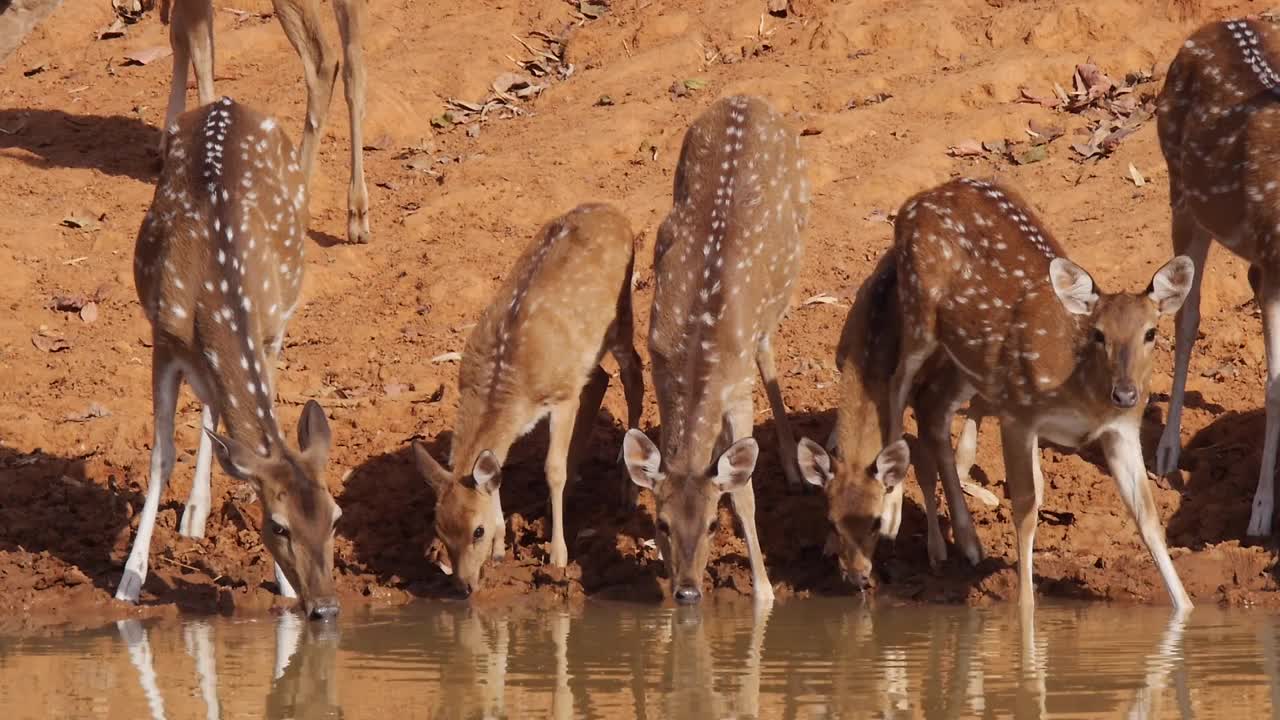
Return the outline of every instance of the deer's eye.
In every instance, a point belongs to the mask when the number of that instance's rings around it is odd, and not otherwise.
[[[1100,345],[1106,344],[1106,337],[1100,330],[1094,329],[1091,336],[1093,341],[1094,342]]]
[[[872,519],[870,525],[870,529],[871,533],[877,533],[880,531],[882,522],[880,517],[876,517]]]
[[[483,538],[486,529],[482,526],[477,526],[473,532],[473,536],[474,540],[478,541]]]
[[[1145,334],[1145,342],[1150,343],[1154,342],[1156,335],[1156,328],[1152,328],[1147,330]]]
[[[658,519],[656,523],[656,529],[661,533],[665,534],[669,534],[670,530],[669,525],[665,520]]]
[[[272,521],[271,525],[272,525],[271,529],[274,534],[278,536],[286,539],[290,537],[290,530],[283,525]]]
[[[712,536],[718,528],[719,524],[718,518],[710,522],[708,526],[708,534]]]

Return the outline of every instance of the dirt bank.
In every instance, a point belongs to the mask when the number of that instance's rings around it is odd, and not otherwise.
[[[315,182],[304,308],[295,316],[280,372],[283,420],[292,424],[305,397],[319,397],[331,415],[335,440],[328,481],[345,510],[337,542],[339,585],[350,601],[390,602],[447,592],[447,581],[423,556],[430,539],[432,497],[412,469],[406,443],[419,436],[443,457],[454,410],[456,365],[430,359],[462,348],[466,330],[520,249],[545,219],[587,199],[615,202],[646,236],[637,269],[639,337],[647,331],[653,230],[669,206],[671,176],[683,127],[717,96],[744,91],[767,96],[804,134],[815,186],[808,254],[796,301],[826,293],[840,302],[800,305],[784,320],[777,345],[784,392],[800,432],[825,439],[836,403],[832,355],[849,296],[891,237],[885,216],[911,193],[958,173],[994,174],[1023,189],[1067,247],[1106,287],[1135,289],[1169,256],[1166,174],[1149,120],[1101,160],[1079,163],[1077,130],[1112,116],[1099,108],[1072,114],[1019,100],[1024,85],[1036,97],[1052,97],[1054,82],[1070,92],[1074,67],[1090,59],[1117,80],[1154,67],[1156,79],[1133,88],[1139,100],[1155,93],[1164,65],[1195,24],[1255,8],[1252,3],[1179,0],[1088,2],[949,0],[842,3],[796,0],[786,18],[766,15],[762,0],[614,1],[611,11],[571,32],[563,57],[575,70],[520,106],[521,117],[489,119],[472,134],[441,119],[448,98],[481,102],[494,79],[530,54],[505,28],[542,49],[532,30],[556,35],[580,15],[562,0],[454,4],[423,0],[371,5],[366,163],[373,206],[373,245],[345,247],[346,120],[338,99]],[[0,368],[0,612],[55,612],[90,606],[107,611],[143,500],[151,439],[148,332],[132,291],[133,236],[150,199],[169,73],[167,58],[143,66],[123,64],[126,52],[167,44],[165,29],[150,14],[122,39],[92,40],[113,19],[110,3],[67,3],[0,68],[0,179],[10,211],[0,215]],[[1243,539],[1260,456],[1264,357],[1260,328],[1242,264],[1215,248],[1204,287],[1202,332],[1189,379],[1182,475],[1156,489],[1179,571],[1196,601],[1277,604],[1273,548]],[[566,573],[543,567],[546,511],[539,432],[515,449],[503,491],[515,552],[489,575],[488,597],[660,596],[649,516],[618,511],[621,392],[613,390],[596,425],[594,458],[566,501],[572,565]],[[1045,449],[1046,496],[1036,550],[1042,594],[1165,603],[1159,580],[1094,449],[1072,455]],[[254,536],[258,512],[240,487],[216,472],[208,539],[179,540],[175,530],[194,464],[199,409],[189,394],[180,404],[177,471],[161,510],[145,599],[157,612],[270,607],[270,563]],[[988,559],[976,570],[954,563],[935,575],[928,570],[918,489],[909,483],[909,504],[897,546],[882,548],[883,593],[911,600],[982,602],[1011,597],[1015,584],[1009,507],[974,509]],[[785,494],[763,395],[756,430],[765,449],[756,490],[764,545],[779,594],[843,592],[821,551],[826,526],[821,497]],[[218,13],[218,90],[302,125],[304,95],[299,65],[277,23],[226,8]],[[749,586],[743,543],[723,528],[710,574],[729,593]],[[1166,324],[1144,442],[1149,457],[1162,426],[1171,362]],[[1003,497],[996,432],[982,437],[976,476]],[[50,308],[55,295],[96,294],[96,319]],[[1037,151],[1028,143],[1031,123],[1067,132]],[[1019,165],[975,142],[1018,140]],[[70,346],[50,353],[32,341],[41,332]],[[657,423],[651,397],[645,426]]]

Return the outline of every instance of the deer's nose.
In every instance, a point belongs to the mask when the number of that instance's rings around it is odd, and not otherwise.
[[[1136,405],[1138,394],[1135,384],[1131,382],[1116,383],[1113,387],[1112,396],[1113,404],[1120,408],[1131,408]]]
[[[329,621],[337,618],[340,611],[340,606],[336,599],[331,598],[318,601],[316,605],[311,610],[309,619]]]
[[[682,586],[677,589],[674,594],[674,598],[677,603],[686,604],[690,604],[697,603],[701,598],[701,591],[695,587],[689,586]]]
[[[870,577],[867,573],[859,572],[845,572],[845,579],[855,590],[862,591],[868,590],[872,584]]]

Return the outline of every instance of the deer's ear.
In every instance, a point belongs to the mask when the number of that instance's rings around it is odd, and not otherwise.
[[[260,493],[271,461],[267,458],[255,452],[245,445],[231,438],[206,429],[204,431],[211,440],[214,453],[224,471],[232,477],[253,485]]]
[[[661,470],[661,455],[656,445],[640,430],[632,428],[625,434],[622,453],[624,462],[633,483],[640,487],[655,490],[665,477]]]
[[[876,458],[875,476],[885,485],[886,489],[892,489],[903,482],[906,476],[909,465],[910,455],[909,447],[905,440],[900,439],[885,447]]]
[[[730,492],[741,488],[749,482],[758,458],[759,448],[758,444],[751,436],[740,440],[730,445],[720,457],[717,463],[717,471],[715,476],[712,480],[713,484],[723,492]]]
[[[471,476],[475,484],[477,490],[491,494],[498,491],[501,483],[501,465],[492,450],[485,450],[478,457],[473,467]]]
[[[315,400],[308,400],[299,419],[297,432],[299,445],[303,459],[317,477],[321,474],[327,461],[332,439],[329,425],[323,409]]]
[[[808,438],[802,438],[797,447],[797,457],[800,470],[805,480],[812,485],[823,488],[833,479],[832,459],[822,447]]]
[[[1091,315],[1098,300],[1095,283],[1087,271],[1068,259],[1061,257],[1052,259],[1050,266],[1050,277],[1052,285],[1061,303],[1068,312],[1078,315]]]
[[[437,463],[422,443],[415,440],[412,444],[412,448],[416,467],[433,489],[438,499],[452,479],[450,473]]]
[[[1174,313],[1181,307],[1192,287],[1195,275],[1195,263],[1189,256],[1177,256],[1163,266],[1154,274],[1148,289],[1148,297],[1156,305],[1158,313],[1162,315]]]

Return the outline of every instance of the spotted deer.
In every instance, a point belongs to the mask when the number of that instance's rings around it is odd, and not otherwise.
[[[168,128],[167,156],[154,198],[142,224],[135,248],[134,277],[141,305],[152,327],[152,388],[155,431],[147,493],[135,541],[115,598],[136,603],[147,573],[150,545],[159,503],[174,466],[174,417],[182,379],[188,382],[202,404],[202,429],[193,485],[180,525],[182,535],[202,538],[210,507],[211,460],[214,455],[228,475],[250,484],[263,508],[262,542],[273,557],[282,595],[300,595],[305,612],[315,618],[332,618],[339,610],[332,583],[334,526],[341,513],[322,478],[332,437],[322,408],[308,401],[298,422],[298,452],[283,440],[273,405],[275,362],[283,342],[288,319],[297,307],[303,271],[303,247],[307,216],[305,183],[294,146],[274,120],[226,98],[185,114]],[[226,434],[216,432],[221,421]]]
[[[453,575],[465,595],[477,589],[485,560],[505,555],[505,527],[500,500],[501,470],[510,446],[545,417],[549,418],[550,442],[544,465],[552,507],[551,563],[562,568],[569,562],[563,527],[563,493],[568,478],[574,474],[589,442],[592,426],[609,383],[609,375],[598,365],[607,351],[618,363],[627,404],[629,428],[638,425],[644,397],[642,367],[634,346],[631,289],[635,238],[624,215],[606,204],[586,204],[546,224],[520,258],[471,333],[463,353],[459,374],[460,399],[447,470],[419,443],[413,445],[417,467],[431,485],[436,496],[435,531],[447,550]]]
[[[990,412],[998,415],[1017,538],[1021,605],[1033,607],[1032,552],[1038,510],[1044,492],[1037,445],[1040,436],[1065,447],[1078,447],[1099,439],[1122,498],[1135,520],[1175,607],[1192,605],[1170,560],[1158,512],[1145,476],[1139,434],[1140,420],[1147,401],[1158,320],[1178,309],[1193,284],[1194,266],[1190,258],[1179,255],[1156,271],[1145,291],[1135,294],[1102,292],[1088,273],[1070,260],[1022,199],[1009,190],[983,180],[959,179],[916,195],[904,204],[895,227],[899,301],[903,316],[902,344],[891,387],[890,437],[900,436],[904,402],[936,353],[963,379],[949,397],[935,400],[955,407],[976,393]],[[954,455],[947,442],[938,466],[947,475],[955,473]]]
[[[632,480],[655,495],[657,542],[668,568],[674,599],[685,604],[698,601],[722,494],[729,494],[742,525],[750,556],[754,596],[761,601],[773,598],[756,529],[752,476],[759,449],[753,437],[753,360],[762,377],[773,412],[784,470],[792,485],[800,483],[794,445],[776,375],[771,338],[788,304],[800,265],[809,189],[797,136],[768,104],[757,98],[736,96],[716,101],[686,132],[675,176],[673,208],[659,228],[654,261],[655,285],[649,345],[661,423],[661,449],[635,427],[624,438],[624,458]]]
[[[301,149],[304,178],[310,179],[321,137],[324,130],[340,63],[325,39],[320,22],[320,0],[272,0],[274,12],[290,42],[302,61],[307,92],[307,111]],[[364,177],[362,127],[365,109],[365,71],[362,46],[367,0],[334,0],[333,6],[344,54],[343,81],[350,122],[350,181],[348,191],[348,241],[354,243],[367,243],[370,238],[368,193]],[[159,0],[161,23],[170,24],[170,42],[173,53],[172,78],[165,123],[170,126],[185,109],[188,67],[194,67],[199,103],[204,106],[215,99],[213,71],[213,0]],[[166,137],[162,135],[162,157]]]
[[[1254,536],[1270,535],[1273,527],[1276,458],[1280,442],[1280,204],[1280,170],[1276,169],[1275,140],[1280,129],[1280,73],[1276,59],[1280,50],[1280,29],[1267,21],[1233,20],[1206,25],[1189,37],[1172,62],[1158,100],[1158,137],[1169,171],[1173,250],[1192,259],[1196,276],[1187,301],[1177,314],[1173,383],[1166,424],[1156,452],[1156,472],[1163,475],[1177,471],[1180,451],[1180,429],[1190,357],[1199,329],[1201,280],[1212,238],[1251,264],[1249,277],[1261,314],[1266,347],[1265,431],[1259,477],[1247,532]]]
[[[901,515],[902,483],[913,455],[929,521],[928,542],[930,561],[936,567],[946,560],[946,546],[939,526],[936,497],[935,449],[923,443],[950,442],[951,405],[932,401],[934,397],[950,395],[944,384],[957,382],[956,374],[940,367],[928,386],[914,393],[913,405],[920,419],[922,445],[913,454],[903,439],[889,436],[889,388],[899,355],[902,315],[898,305],[896,255],[887,252],[857,293],[840,338],[836,358],[841,377],[836,427],[830,444],[839,450],[831,454],[811,439],[801,438],[798,448],[799,467],[806,481],[824,490],[837,558],[845,579],[859,591],[872,586],[873,555],[880,538],[895,538]],[[943,482],[956,537],[972,564],[981,560],[981,550],[960,487]]]

